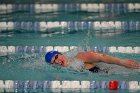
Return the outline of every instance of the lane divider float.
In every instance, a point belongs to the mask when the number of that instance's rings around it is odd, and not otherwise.
[[[51,51],[53,50],[58,51],[64,53],[62,52],[67,52],[72,50],[78,48],[77,46],[0,46],[0,56],[9,55],[7,54],[22,53],[46,53],[47,51]],[[96,47],[90,48],[90,50],[91,51],[92,50],[96,52],[106,53],[110,52],[108,53],[118,53],[133,54],[140,54],[140,47],[132,47],[128,46],[128,47],[119,46],[119,47],[112,46],[110,47]],[[89,50],[85,49],[82,50],[87,51],[89,51]]]
[[[119,89],[124,90],[124,89],[133,90],[140,90],[140,86],[139,81],[120,81],[116,80],[104,81],[67,81],[69,80],[63,81],[56,81],[58,80],[53,81],[49,81],[45,80],[41,81],[33,80],[14,80],[16,81],[10,80],[4,80],[6,81],[0,80],[0,86],[1,92],[5,90],[7,92],[18,92],[19,90],[26,91],[33,89],[33,90],[40,89],[44,90],[53,89],[104,89],[115,90]]]
[[[130,31],[139,31],[140,29],[140,22],[138,21],[96,21],[92,22],[90,21],[86,22],[78,21],[71,22],[73,21],[52,21],[54,22],[50,21],[46,22],[45,21],[37,22],[26,22],[22,21],[24,22],[0,22],[0,31],[10,30],[12,31],[13,29],[18,30],[18,29],[21,30],[27,30],[27,32],[30,31],[47,32],[49,32],[48,28],[49,29],[55,29],[53,28],[62,29],[59,31],[67,31],[68,29],[71,30],[75,30],[90,29],[99,30],[97,31],[101,30],[105,30],[110,29],[109,31],[110,31],[114,32],[115,30]]]
[[[119,13],[135,12],[139,12],[140,7],[140,3],[116,3],[118,4],[114,3],[105,3],[107,4],[101,3],[83,3],[79,4],[81,3],[69,4],[57,4],[53,3],[55,4],[0,4],[0,8],[1,12],[0,13],[8,13],[20,11],[28,11],[32,13],[35,12],[35,13],[46,12],[63,11],[71,12],[76,11],[80,11],[97,12],[102,12]]]

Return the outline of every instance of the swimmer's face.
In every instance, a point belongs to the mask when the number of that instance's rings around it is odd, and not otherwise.
[[[51,63],[55,63],[60,65],[66,67],[67,65],[68,60],[67,59],[64,55],[60,54],[55,54],[51,61]]]

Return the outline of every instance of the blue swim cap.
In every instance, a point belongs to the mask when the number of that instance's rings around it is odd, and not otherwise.
[[[45,61],[49,63],[50,63],[52,59],[55,54],[62,54],[57,51],[50,51],[46,53],[45,57]]]

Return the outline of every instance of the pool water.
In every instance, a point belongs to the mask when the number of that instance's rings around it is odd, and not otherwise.
[[[0,39],[1,45],[8,46],[12,45],[15,46],[50,46],[81,46],[85,45],[85,42],[87,42],[86,44],[90,46],[130,46],[134,47],[136,46],[140,46],[140,40],[139,42],[140,36],[139,38],[140,33],[139,31],[129,32],[118,31],[112,32],[99,32],[92,30],[87,30],[89,29],[81,31],[81,30],[71,32],[67,32],[64,35],[60,33],[60,34],[49,35],[45,33],[1,33]],[[107,31],[109,31],[108,29]],[[60,30],[61,32],[61,29]],[[75,42],[72,42],[73,41]]]
[[[1,71],[1,79],[4,80],[10,79],[15,80],[19,79],[24,80],[28,79],[31,80],[46,80],[44,79],[51,80],[56,80],[54,79],[63,80],[93,80],[91,79],[98,80],[108,80],[112,79],[123,80],[139,80],[140,76],[140,72],[128,70],[131,73],[121,74],[119,75],[118,73],[114,74],[112,73],[111,75],[105,74],[102,75],[93,73],[84,72],[80,72],[72,71],[58,67],[53,67],[45,63],[44,56],[45,53],[28,53],[20,52],[22,53],[9,54],[5,56],[0,56],[1,63],[0,67]],[[124,33],[116,35],[110,36],[99,36],[91,33],[90,35],[85,34],[89,32],[85,30],[86,31],[79,31],[75,33],[62,35],[61,34],[44,37],[41,37],[42,34],[30,33],[20,33],[14,34],[11,36],[4,35],[0,37],[0,41],[3,46],[11,46],[9,45],[18,46],[68,46],[80,46],[84,47],[88,46],[92,49],[95,46],[130,46],[132,47],[139,46],[140,42],[139,40],[140,38],[139,36],[140,34],[139,32],[128,33]],[[115,56],[120,58],[124,58],[128,59],[128,58],[140,61],[139,56],[140,58],[140,54],[134,54],[114,53],[107,53],[110,55]]]
[[[90,49],[94,51],[94,47],[110,47],[115,46],[116,48],[121,46],[126,47],[132,47],[132,48],[140,46],[140,22],[139,24],[140,18],[140,13],[138,8],[130,11],[125,10],[125,8],[116,10],[111,10],[102,12],[96,11],[88,12],[90,11],[84,11],[80,10],[76,11],[71,10],[67,7],[62,11],[53,11],[49,12],[35,11],[31,11],[31,9],[28,11],[19,11],[7,12],[0,11],[0,24],[4,24],[1,22],[20,22],[18,23],[30,22],[34,23],[35,22],[66,22],[68,26],[64,27],[52,27],[44,31],[40,31],[38,24],[37,29],[29,26],[25,23],[25,27],[14,25],[14,29],[8,30],[9,29],[2,30],[0,25],[0,47],[4,46],[9,47],[9,46],[20,47],[24,48],[27,46],[32,47],[44,47],[49,46],[53,47],[58,46],[63,46],[72,47],[70,46],[82,47],[86,50]],[[94,80],[95,81],[104,81],[115,80],[124,81],[122,80],[131,81],[140,81],[140,69],[134,70],[116,66],[109,65],[116,68],[109,72],[111,73],[92,73],[86,70],[82,71],[77,71],[53,65],[47,64],[44,59],[45,51],[37,52],[24,52],[24,49],[14,52],[10,53],[9,52],[0,50],[0,80],[58,80],[76,80],[81,81],[85,80],[90,81]],[[121,27],[115,28],[100,28],[102,29],[89,28],[89,26],[80,25],[80,27],[72,26],[69,24],[72,22],[83,22],[83,24],[87,22],[100,22],[98,23],[106,22],[110,21],[117,22],[121,22]],[[140,52],[136,53],[122,53],[118,52],[118,53],[105,52],[106,54],[117,57],[125,59],[132,59],[136,60],[140,63]],[[101,90],[90,90],[90,92],[97,92],[104,93],[108,90],[103,91]],[[112,93],[117,93],[121,92],[126,93],[127,90],[121,91],[119,90]],[[133,22],[131,26],[129,22]],[[119,1],[123,3],[123,0]],[[46,0],[41,2],[47,2]],[[118,1],[114,1],[115,4]],[[90,1],[93,2],[98,2],[96,1]],[[84,90],[82,90],[87,92],[89,91]],[[11,2],[8,1],[4,3]],[[48,1],[55,2],[50,0]],[[123,25],[126,23],[127,25]],[[134,27],[130,27],[134,25]],[[21,1],[20,1],[20,2],[25,3]]]

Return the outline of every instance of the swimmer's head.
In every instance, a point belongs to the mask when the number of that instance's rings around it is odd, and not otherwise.
[[[51,64],[55,63],[60,65],[63,66],[67,66],[68,64],[67,65],[68,59],[66,57],[59,52],[57,51],[49,51],[51,52],[47,52],[45,56],[45,59],[47,63],[51,63]]]
[[[62,54],[57,51],[49,51],[51,52],[47,52],[45,56],[45,60],[47,63],[51,63],[52,59],[54,56],[54,55],[58,54]]]

